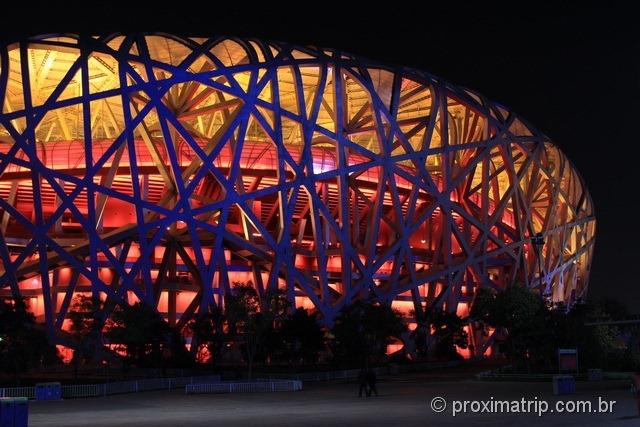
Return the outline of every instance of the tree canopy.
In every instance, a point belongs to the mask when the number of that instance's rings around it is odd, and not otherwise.
[[[406,330],[401,314],[386,304],[375,303],[370,300],[358,300],[344,307],[339,313],[331,330],[332,338],[332,349],[336,358],[340,361],[348,363],[358,363],[367,364],[371,361],[377,361],[384,358],[387,344],[391,343],[393,338],[399,338]]]
[[[58,361],[56,348],[50,344],[44,327],[36,323],[34,315],[29,311],[23,299],[0,300],[0,370],[5,373],[14,375],[15,379],[18,384],[23,373],[36,367],[42,367]]]
[[[106,326],[106,336],[110,343],[122,347],[130,361],[141,366],[160,365],[164,366],[168,358],[179,364],[187,358],[186,349],[181,336],[164,320],[160,314],[151,307],[141,302],[130,305],[119,305],[113,312]]]

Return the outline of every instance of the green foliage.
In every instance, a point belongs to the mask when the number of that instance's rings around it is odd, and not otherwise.
[[[467,323],[456,314],[445,310],[439,309],[431,311],[428,317],[428,322],[433,330],[432,334],[436,343],[436,349],[435,354],[438,358],[449,359],[454,359],[460,357],[456,350],[456,346],[466,350],[468,343],[468,335],[464,329]]]
[[[499,343],[499,349],[510,358],[515,366],[520,367],[524,366],[527,370],[531,370],[531,363],[549,359],[549,347],[547,323],[547,309],[543,299],[538,295],[520,284],[513,284],[500,293],[494,294],[485,288],[479,290],[471,311],[472,318],[491,327],[507,332],[506,338]]]
[[[572,322],[561,330],[565,331],[560,338],[562,343],[567,342],[579,349],[580,364],[585,367],[595,367],[622,371],[636,370],[640,369],[640,350],[639,346],[640,330],[637,324],[616,325],[606,324],[594,326],[584,325],[595,321],[624,320],[629,313],[619,303],[607,300],[578,304],[572,307],[563,319],[564,323]],[[562,306],[558,309],[562,312]]]
[[[113,312],[112,316],[107,324],[106,336],[112,344],[121,346],[130,360],[140,366],[149,366],[162,364],[165,359],[184,359],[186,352],[181,337],[169,325],[158,312],[144,303],[139,302],[133,305],[119,305]]]
[[[71,307],[67,316],[70,320],[70,327],[69,331],[75,342],[76,350],[74,353],[74,364],[76,365],[83,360],[94,359],[102,347],[102,337],[101,330],[103,324],[100,317],[104,307],[104,303],[98,298],[92,296],[78,295],[73,300]]]
[[[493,319],[491,317],[495,302],[495,292],[485,287],[477,288],[469,316],[475,321],[485,325],[490,325]]]
[[[210,356],[210,362],[213,367],[221,356],[226,339],[226,335],[224,331],[224,326],[227,318],[219,307],[216,307],[196,318],[188,324],[188,328],[191,330],[195,344],[206,346]]]
[[[277,326],[285,317],[289,307],[289,303],[282,291],[278,290],[266,292],[262,301],[252,284],[235,283],[233,287],[233,292],[225,296],[226,313],[229,339],[234,340],[243,353],[248,369],[248,375],[251,379],[254,362],[259,357],[266,358],[269,349],[277,339]]]
[[[58,361],[57,353],[55,347],[49,343],[46,333],[41,325],[36,324],[34,315],[28,311],[26,304],[21,298],[17,300],[0,300],[0,371],[14,375],[17,383],[19,383],[21,374],[35,367],[42,367]]]
[[[395,338],[399,338],[406,330],[401,314],[393,309],[388,305],[374,303],[368,300],[358,300],[343,308],[337,317],[331,332],[334,338],[331,344],[334,356],[339,361],[350,363],[367,363],[371,360],[380,360],[384,359],[387,345]]]
[[[521,284],[516,284],[509,286],[502,292],[498,293],[495,297],[493,308],[489,314],[489,321],[493,326],[510,328],[516,331],[527,331],[538,325],[539,318],[537,316],[544,314],[545,306],[544,300],[538,295]]]
[[[424,359],[428,359],[435,356],[435,358],[448,360],[460,358],[456,348],[457,347],[464,349],[468,348],[468,335],[464,328],[468,324],[468,320],[460,318],[456,313],[438,308],[433,308],[425,314],[412,312],[410,313],[416,318],[417,322],[416,328],[412,331],[411,336],[415,344],[415,349],[418,357]]]
[[[634,370],[640,366],[640,332],[637,326],[628,326],[623,329],[614,325],[603,325],[593,326],[587,325],[594,319],[620,319],[625,317],[626,312],[619,304],[608,301],[593,303],[577,302],[569,309],[563,304],[549,305],[537,294],[521,285],[516,284],[508,287],[503,292],[495,293],[487,289],[478,289],[471,311],[472,319],[488,327],[496,328],[497,341],[500,351],[510,358],[515,369],[537,369],[551,372],[557,370],[557,348],[578,348],[579,368],[596,368]]]
[[[280,330],[281,342],[285,357],[291,365],[310,363],[314,363],[317,361],[319,352],[324,348],[324,334],[317,321],[317,313],[311,313],[303,308],[299,308],[284,318]]]
[[[429,357],[429,353],[431,338],[428,322],[424,318],[417,317],[417,323],[415,328],[411,335],[416,347],[416,352],[418,357],[425,359]],[[415,316],[415,312],[411,314]]]
[[[260,301],[258,295],[252,284],[234,283],[233,288],[233,292],[225,294],[225,310],[228,327],[229,335],[233,336],[241,334],[246,330],[251,317],[260,311]]]

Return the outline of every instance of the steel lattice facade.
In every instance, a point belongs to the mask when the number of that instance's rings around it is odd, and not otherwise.
[[[586,294],[596,226],[592,202],[582,178],[561,151],[525,120],[476,92],[452,85],[426,72],[382,64],[339,51],[252,40],[221,38],[185,38],[163,34],[82,38],[66,35],[36,37],[3,47],[0,53],[0,247],[2,292],[31,298],[31,306],[61,342],[72,295],[90,292],[113,300],[146,301],[178,325],[220,303],[233,282],[253,282],[261,296],[267,289],[282,288],[295,305],[317,309],[327,324],[346,303],[370,294],[408,314],[439,306],[464,315],[479,285],[498,289],[518,280],[558,301],[571,301]],[[537,254],[530,237],[541,232],[546,242],[540,250],[542,277],[538,277]]]

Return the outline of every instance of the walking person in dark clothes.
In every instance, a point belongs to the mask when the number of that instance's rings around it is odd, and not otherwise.
[[[366,395],[370,396],[372,392],[377,396],[378,396],[378,392],[376,386],[377,377],[376,376],[375,371],[371,369],[367,371],[367,375],[368,394]]]
[[[363,369],[359,371],[358,377],[359,387],[359,392],[357,396],[362,397],[364,390],[364,394],[368,397],[370,395],[370,391],[367,386],[368,382],[367,375],[366,371]]]

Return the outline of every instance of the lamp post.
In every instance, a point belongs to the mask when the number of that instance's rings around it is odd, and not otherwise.
[[[537,255],[538,269],[539,284],[540,290],[540,295],[544,297],[544,291],[542,285],[543,285],[542,278],[542,264],[541,252],[543,247],[545,243],[544,239],[544,235],[540,232],[534,235],[531,239],[532,244],[535,246]]]

